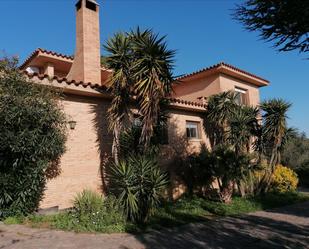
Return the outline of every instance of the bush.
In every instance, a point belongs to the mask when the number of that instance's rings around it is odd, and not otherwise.
[[[225,146],[218,146],[211,152],[204,150],[199,154],[190,156],[188,159],[188,163],[183,165],[180,170],[178,168],[177,174],[180,175],[185,182],[189,190],[189,194],[192,194],[194,190],[204,187],[212,187],[211,184],[216,178],[218,183],[218,193],[216,192],[220,201],[226,203],[231,202],[231,200],[234,188],[234,183],[242,179],[242,176],[247,173],[250,165],[250,159],[248,155],[244,154],[237,155],[233,150]]]
[[[281,165],[277,165],[275,169],[274,173],[272,177],[272,188],[274,191],[282,193],[287,192],[295,191],[297,187],[298,183],[298,179],[297,175],[292,169],[285,167]]]
[[[128,159],[117,164],[112,165],[109,173],[110,185],[110,192],[117,197],[123,209],[128,220],[138,223],[145,223],[154,210],[159,205],[163,190],[164,190],[168,183],[167,174],[162,172],[154,160],[144,156],[130,156]]]
[[[113,196],[103,197],[99,194],[95,192],[89,190],[85,190],[76,196],[74,200],[74,206],[72,210],[67,213],[60,214],[54,217],[54,227],[67,230],[98,232],[107,232],[111,231],[120,232],[124,230],[125,219],[122,211],[115,197]]]
[[[81,214],[95,213],[100,210],[102,209],[103,203],[103,199],[102,195],[90,190],[85,190],[80,193],[77,194],[74,200],[73,205],[75,211]]]
[[[176,173],[182,180],[188,189],[188,193],[191,197],[195,193],[202,193],[203,188],[209,186],[215,179],[212,171],[210,170],[209,165],[210,154],[205,148],[198,154],[193,154],[189,156],[186,160],[181,160],[178,164],[176,169]]]
[[[7,216],[28,214],[36,210],[43,195],[46,178],[56,176],[50,173],[57,172],[57,165],[56,163],[65,150],[65,137],[66,121],[58,101],[58,96],[47,87],[42,86],[30,82],[21,74],[16,66],[18,61],[7,59],[0,59],[0,219]]]

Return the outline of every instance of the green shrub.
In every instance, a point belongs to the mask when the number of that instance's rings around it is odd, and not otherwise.
[[[159,204],[162,193],[168,183],[167,174],[162,172],[155,161],[144,156],[131,156],[126,161],[122,161],[118,164],[112,165],[109,174],[110,184],[110,192],[114,194],[118,198],[128,220],[138,223],[145,223],[155,209]]]
[[[29,82],[19,71],[16,60],[0,59],[0,219],[8,216],[28,214],[36,210],[42,197],[47,177],[53,178],[59,170],[56,163],[65,150],[65,137],[66,121],[58,101],[58,96],[47,87],[42,86]]]
[[[74,206],[72,210],[66,213],[60,214],[54,217],[54,225],[56,228],[68,230],[80,231],[101,232],[107,232],[111,231],[118,232],[124,231],[125,218],[121,209],[115,197],[111,196],[105,197],[95,192],[89,190],[85,190],[76,196],[74,200]]]
[[[286,192],[295,191],[297,187],[298,183],[298,179],[297,175],[292,169],[285,167],[281,165],[277,165],[273,174],[272,179],[272,189],[277,192],[283,193]]]
[[[216,178],[218,183],[218,191],[208,191],[208,193],[215,192],[220,201],[227,203],[231,201],[232,196],[234,189],[234,182],[239,181],[248,170],[250,166],[250,159],[248,154],[236,154],[233,150],[226,146],[217,146],[213,151],[209,152],[206,150],[201,151],[201,153],[196,155],[191,155],[188,159],[186,164],[178,169],[177,172],[185,182],[189,190],[189,194],[193,194],[193,190],[204,187],[212,187],[211,184]]]
[[[7,217],[4,221],[4,224],[8,225],[21,224],[23,222],[24,218],[23,216],[9,216],[11,217]]]
[[[80,193],[78,193],[74,199],[73,205],[75,210],[75,211],[81,214],[86,214],[96,212],[102,209],[103,203],[103,196],[91,190],[84,190]]]
[[[210,154],[205,148],[198,154],[194,154],[190,155],[187,159],[179,162],[178,166],[175,170],[176,174],[180,177],[186,186],[188,190],[188,194],[191,195],[196,192],[200,192],[201,189],[206,186],[207,188],[214,180],[214,176],[212,171],[210,170],[209,165]]]

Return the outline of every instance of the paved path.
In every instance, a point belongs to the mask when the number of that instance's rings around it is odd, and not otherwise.
[[[191,249],[210,248],[223,249],[225,248],[232,249],[270,248],[268,249],[285,248],[296,249],[309,248],[309,202],[266,212],[257,212],[237,218],[226,218],[215,221],[204,223],[191,224],[177,228],[151,232],[143,235],[117,234],[108,235],[106,234],[78,234],[67,232],[43,229],[31,229],[24,226],[13,225],[9,226],[4,225],[0,225],[0,249],[45,249],[49,248],[58,249],[66,249],[70,248],[79,249],[143,249],[149,248],[168,249]]]

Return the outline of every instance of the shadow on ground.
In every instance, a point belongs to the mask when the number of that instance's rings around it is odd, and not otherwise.
[[[147,248],[174,249],[224,248],[232,249],[249,248],[294,248],[296,249],[309,248],[309,202],[281,209],[265,212],[258,212],[250,215],[246,215],[235,218],[225,218],[218,221],[207,222],[207,223],[192,224],[174,229],[156,231],[135,237]]]

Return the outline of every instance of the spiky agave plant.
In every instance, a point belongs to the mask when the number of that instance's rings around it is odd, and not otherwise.
[[[163,191],[168,184],[168,179],[167,174],[163,172],[152,158],[133,155],[123,161],[121,161],[117,164],[113,164],[108,175],[110,180],[110,192],[117,197],[123,209],[128,220],[140,224],[145,223],[158,205],[162,196]]]

